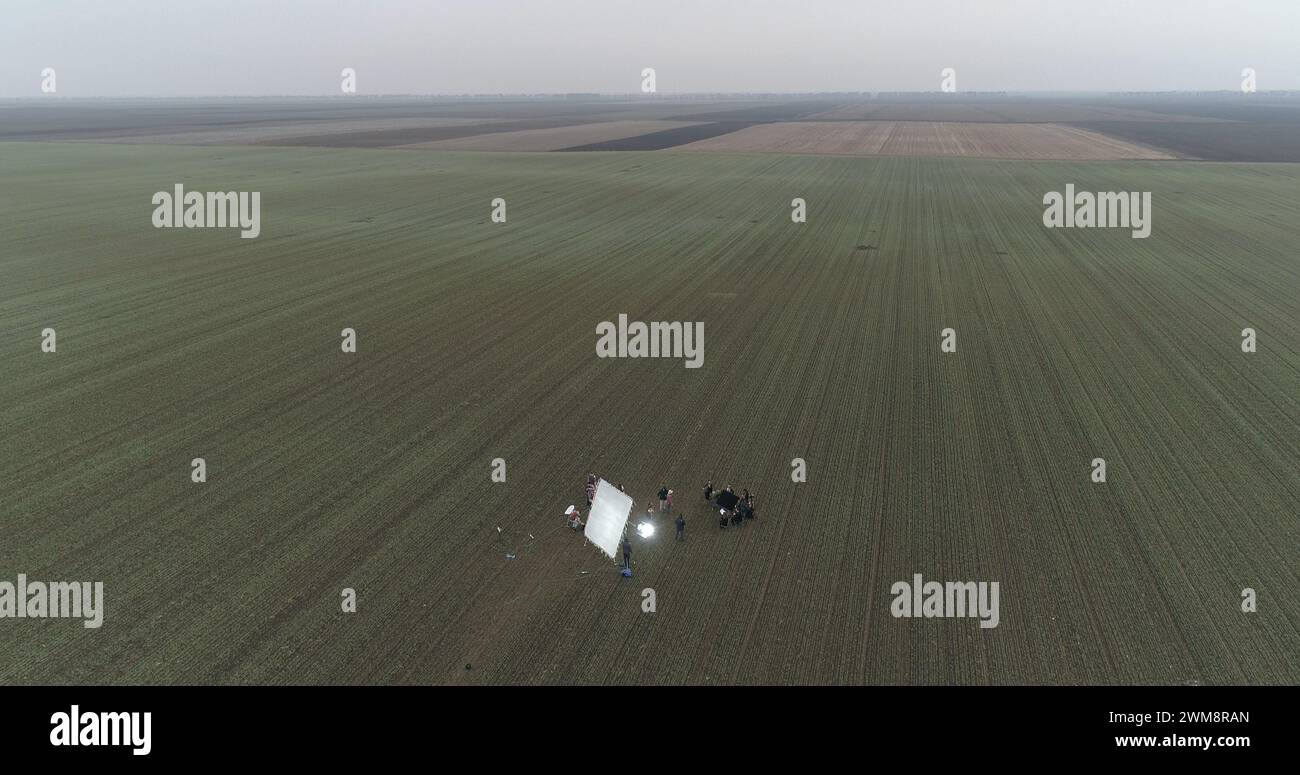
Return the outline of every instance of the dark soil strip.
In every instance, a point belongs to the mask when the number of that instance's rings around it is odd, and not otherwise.
[[[811,115],[829,110],[843,103],[828,101],[798,101],[732,110],[724,110],[710,113],[688,114],[670,117],[671,120],[696,121],[738,122],[760,123],[795,121]]]
[[[1269,98],[1262,95],[1231,95],[1203,98],[1179,95],[1159,95],[1149,98],[1135,98],[1114,102],[1113,106],[1159,113],[1167,113],[1244,122],[1255,124],[1285,124],[1300,125],[1300,101],[1293,97]]]
[[[1300,126],[1288,123],[1267,123],[1261,124],[1239,123],[1131,122],[1079,122],[1071,125],[1165,150],[1186,157],[1212,161],[1257,162],[1300,162]]]
[[[727,121],[668,129],[640,135],[561,149],[556,152],[595,151],[642,151],[659,150],[730,133],[754,125],[755,122]]]
[[[668,120],[710,122],[687,127],[664,130],[642,135],[561,149],[557,152],[590,151],[639,151],[660,150],[730,133],[757,124],[799,120],[804,117],[830,109],[840,103],[819,101],[798,101],[732,110],[725,110],[707,113],[672,116]]]

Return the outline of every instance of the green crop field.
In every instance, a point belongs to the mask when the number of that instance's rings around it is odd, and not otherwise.
[[[650,153],[535,154],[22,143],[0,143],[0,484],[0,579],[102,579],[106,594],[102,628],[54,618],[0,630],[0,683],[1294,683],[1300,680],[1300,250],[1300,165],[1177,162],[1057,162]],[[673,542],[669,524],[636,545],[632,580],[562,522],[591,471],[627,488],[640,512],[664,483],[687,512],[687,541]],[[1151,191],[1155,205],[1151,237],[1132,240],[1127,230],[1044,229],[1042,195],[1070,184],[1088,191]],[[242,240],[234,229],[153,229],[150,196],[179,182],[192,191],[261,191],[261,236]],[[596,358],[596,326],[623,313],[633,320],[703,321],[705,363]],[[891,617],[892,583],[924,578],[998,580],[1001,623]],[[700,493],[705,480],[757,493],[759,519],[722,532]],[[791,198],[807,199],[808,223],[791,223]],[[339,613],[342,589],[357,590],[357,614]],[[340,329],[357,330],[357,353],[340,352]],[[1258,591],[1259,612],[1241,613],[1242,589]],[[488,218],[494,197],[508,200],[507,223]],[[791,459],[807,461],[807,483],[791,481]],[[1258,331],[1258,352],[1241,352],[1245,327]],[[207,460],[207,482],[190,481],[194,457]],[[956,330],[957,352],[940,352],[943,328]],[[57,330],[57,352],[40,351],[44,328]],[[1093,458],[1107,460],[1107,482],[1091,481]],[[507,461],[506,482],[489,480],[494,458]],[[642,612],[642,589],[656,590],[656,613]]]

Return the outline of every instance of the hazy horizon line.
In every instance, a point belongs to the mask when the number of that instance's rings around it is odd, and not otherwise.
[[[939,100],[956,100],[963,97],[1036,96],[1139,96],[1162,95],[1231,95],[1246,99],[1257,98],[1262,95],[1285,96],[1300,96],[1300,89],[1262,89],[1252,93],[1220,88],[1210,89],[1131,90],[1127,91],[1103,90],[977,90],[950,92],[934,90],[820,91],[739,91],[659,92],[652,94],[633,92],[478,92],[452,93],[410,92],[337,94],[333,93],[234,94],[184,94],[164,95],[136,94],[67,96],[58,94],[0,96],[0,101],[51,101],[146,100],[225,99],[314,99],[347,100],[397,98],[446,99],[482,98],[486,99],[547,98],[573,99],[578,98],[628,98],[649,102],[678,98],[835,97],[922,96]]]

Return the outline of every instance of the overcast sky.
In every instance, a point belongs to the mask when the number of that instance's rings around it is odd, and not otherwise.
[[[938,90],[943,67],[956,69],[958,91],[1102,90],[1117,91],[1239,89],[1243,67],[1255,68],[1258,89],[1300,89],[1300,0],[425,0],[165,0],[4,0],[0,8],[0,97],[41,96],[41,70],[55,68],[58,96],[338,95],[342,68],[355,67],[359,94],[637,92],[642,67],[656,68],[658,92],[725,92]]]

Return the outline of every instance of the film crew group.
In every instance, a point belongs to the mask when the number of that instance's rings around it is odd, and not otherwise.
[[[704,488],[704,499],[719,510],[719,528],[725,528],[729,525],[740,525],[746,520],[755,518],[754,499],[746,488],[738,497],[731,486],[715,492],[710,480]],[[663,485],[658,492],[659,512],[672,516],[674,491]],[[623,559],[621,572],[625,575],[631,575],[631,536],[626,533],[627,527],[620,545]],[[583,530],[582,512],[572,505],[565,512],[566,523],[572,530]],[[593,504],[599,480],[595,474],[589,474],[585,491],[589,511]],[[679,510],[674,521],[676,541],[684,541],[686,520]],[[655,510],[652,502],[646,505],[646,522],[653,522]]]
[[[705,484],[704,495],[705,500],[713,503],[719,510],[719,529],[725,529],[729,523],[734,526],[740,525],[746,520],[756,518],[756,511],[754,507],[754,499],[747,489],[742,490],[742,495],[737,496],[729,485],[720,491],[714,491],[711,481]]]

